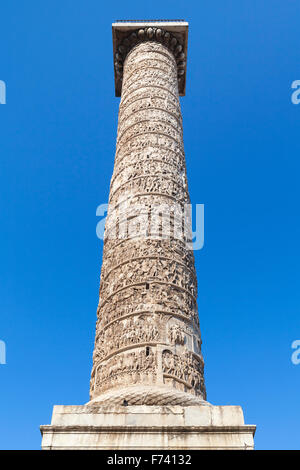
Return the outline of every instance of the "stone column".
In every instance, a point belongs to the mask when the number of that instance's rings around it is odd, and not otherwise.
[[[95,346],[91,386],[91,400],[121,404],[124,399],[129,404],[183,404],[205,398],[203,364],[197,307],[197,284],[193,253],[186,241],[183,232],[179,232],[181,217],[176,226],[176,215],[183,215],[185,207],[190,201],[188,192],[183,141],[182,119],[179,100],[178,81],[185,66],[183,48],[174,36],[158,28],[145,28],[130,34],[125,40],[131,42],[130,51],[116,52],[116,67],[122,67],[122,86],[115,163],[110,189],[108,218],[106,223]]]
[[[51,424],[41,426],[43,449],[118,449],[122,450],[161,449],[253,449],[255,425],[245,425],[242,409],[238,406],[214,406],[206,401],[197,306],[197,285],[193,254],[190,248],[188,231],[180,232],[183,209],[189,201],[186,174],[179,97],[185,94],[185,64],[188,24],[182,21],[140,22],[113,23],[116,95],[121,96],[115,164],[111,182],[108,213],[105,232],[98,313],[89,402],[82,406],[54,406]]]

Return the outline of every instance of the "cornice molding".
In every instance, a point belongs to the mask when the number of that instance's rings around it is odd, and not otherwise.
[[[152,24],[148,23],[142,24],[137,28],[137,24],[131,23],[113,23],[114,68],[115,76],[115,86],[116,96],[121,96],[124,62],[129,52],[137,45],[150,41],[159,43],[166,47],[171,52],[175,59],[177,66],[178,87],[180,96],[184,96],[185,92],[186,66],[187,38],[187,33],[188,27],[187,23],[179,23],[171,22],[168,24],[162,22],[161,25],[157,23]]]

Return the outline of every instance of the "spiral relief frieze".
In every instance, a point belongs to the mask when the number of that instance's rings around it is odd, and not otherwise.
[[[175,36],[158,28],[144,28],[130,33],[118,47],[115,56],[115,70],[122,87],[114,169],[111,181],[108,213],[106,221],[93,364],[90,388],[91,400],[107,403],[119,403],[122,396],[130,404],[193,404],[206,397],[197,304],[197,283],[193,253],[186,244],[189,235],[177,236],[182,222],[178,215],[190,201],[187,182],[183,141],[182,120],[178,89],[185,65],[183,46]],[[153,209],[157,209],[158,224],[153,226]],[[142,391],[148,389],[146,402]],[[135,232],[132,228],[136,226],[140,229]],[[166,237],[165,227],[170,229]]]

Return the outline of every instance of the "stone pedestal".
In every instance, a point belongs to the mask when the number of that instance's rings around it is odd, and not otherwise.
[[[245,425],[242,409],[238,406],[213,406],[205,402],[201,405],[184,407],[180,406],[152,406],[146,405],[105,407],[107,406],[54,406],[52,420],[50,425],[41,426],[42,438],[42,449],[49,450],[69,449],[90,450],[96,449],[100,450],[153,449],[181,449],[190,450],[205,449],[252,450],[254,446],[253,438],[255,431],[255,425]]]

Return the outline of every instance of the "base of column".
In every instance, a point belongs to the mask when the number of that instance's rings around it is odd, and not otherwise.
[[[195,406],[150,406],[146,405],[109,407],[88,405],[80,406],[54,406],[51,424],[41,426],[42,440],[42,449],[47,450],[72,449],[84,450],[93,449],[103,450],[150,449],[205,449],[252,450],[254,446],[254,436],[256,425],[245,425],[242,409],[238,406],[214,406],[205,401],[203,404]]]

